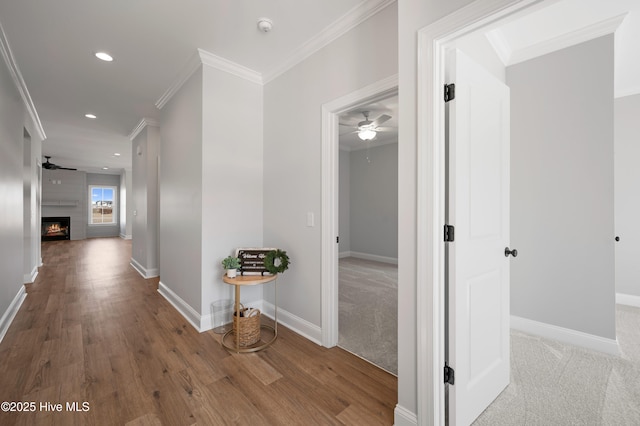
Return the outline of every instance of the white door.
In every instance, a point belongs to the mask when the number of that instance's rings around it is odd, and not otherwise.
[[[505,255],[505,249],[509,244],[509,173],[510,153],[509,128],[510,112],[508,87],[458,50],[451,50],[447,63],[447,81],[455,84],[455,98],[448,102],[449,136],[448,208],[447,223],[455,227],[454,241],[448,243],[448,301],[449,313],[448,364],[455,372],[455,385],[449,385],[449,425],[469,425],[500,393],[509,383],[510,374],[509,345],[510,314],[509,305],[509,259]]]

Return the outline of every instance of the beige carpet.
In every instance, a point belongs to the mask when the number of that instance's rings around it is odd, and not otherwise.
[[[355,354],[392,373],[397,375],[397,265],[371,261],[349,257],[340,259],[339,264],[339,337],[338,346]]]
[[[616,309],[617,335],[622,354],[618,357],[608,355],[513,331],[511,335],[511,383],[485,412],[474,422],[474,426],[527,425],[561,426],[568,425],[588,425],[635,426],[640,425],[640,308],[618,305]]]

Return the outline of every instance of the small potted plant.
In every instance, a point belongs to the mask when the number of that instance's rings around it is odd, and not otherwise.
[[[224,268],[227,272],[226,273],[229,278],[234,278],[237,274],[237,270],[241,265],[239,257],[229,256],[222,260],[222,264]]]

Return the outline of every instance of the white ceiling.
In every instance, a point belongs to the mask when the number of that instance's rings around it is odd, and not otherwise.
[[[490,32],[488,36],[505,65],[510,65],[559,49],[608,33],[617,28],[615,35],[614,84],[616,97],[640,93],[640,49],[637,44],[640,39],[640,0],[562,0],[509,22]]]
[[[43,144],[43,155],[53,155],[52,163],[93,172],[104,172],[100,169],[107,165],[114,174],[131,165],[130,135],[143,118],[158,119],[160,113],[155,104],[173,83],[199,48],[260,73],[264,83],[390,3],[394,0],[241,0],[113,0],[98,2],[75,0],[0,0],[0,22],[42,122],[47,139]],[[538,11],[524,21],[504,25],[499,35],[511,53],[579,27],[631,10],[616,33],[616,94],[640,93],[640,56],[635,40],[640,40],[640,0],[565,0],[556,2],[546,11]],[[257,29],[257,19],[264,16],[274,20],[272,32],[264,33]],[[379,109],[397,119],[393,106],[380,104],[361,108],[371,110],[373,119]],[[104,49],[116,58],[111,64],[94,59],[93,52]],[[91,111],[99,117],[89,121],[83,115]],[[386,132],[384,139],[398,137]],[[384,127],[394,127],[391,119]]]
[[[105,165],[117,173],[123,168],[130,168],[131,153],[129,136],[143,118],[158,119],[159,111],[155,105],[199,48],[260,73],[264,79],[269,79],[381,8],[391,4],[394,0],[241,0],[120,0],[98,1],[70,0],[1,0],[0,5],[0,21],[48,138],[43,144],[43,154],[53,156],[52,163],[97,172]],[[259,17],[269,17],[273,22],[273,30],[265,34],[256,28]],[[111,64],[97,60],[92,54],[100,50],[108,51],[116,59]],[[83,117],[89,111],[99,117],[93,121]],[[114,152],[122,153],[120,157],[113,157]]]

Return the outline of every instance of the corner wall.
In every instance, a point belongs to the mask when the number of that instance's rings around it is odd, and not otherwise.
[[[132,204],[133,215],[132,220],[132,265],[146,278],[154,277],[159,275],[159,242],[158,229],[159,211],[158,188],[158,164],[160,141],[160,129],[156,126],[148,125],[132,140],[132,185],[133,189]]]
[[[211,328],[212,305],[214,301],[232,299],[233,287],[222,282],[224,271],[221,264],[222,259],[231,254],[239,247],[261,247],[263,243],[263,223],[262,219],[263,189],[263,89],[261,85],[206,65],[203,68],[203,123],[201,167],[202,171],[202,302],[200,308],[204,319],[203,328]],[[243,303],[258,301],[263,299],[262,285],[242,289],[241,298]]]
[[[416,258],[417,232],[417,167],[416,160],[418,152],[417,135],[418,54],[417,31],[460,8],[474,2],[471,0],[398,0],[398,21],[399,119],[399,218],[399,236],[398,302],[403,310],[399,310],[398,325],[398,405],[396,409],[395,424],[399,426],[416,424],[418,412],[418,381],[425,382],[430,378],[426,375],[418,377],[416,354],[417,318],[416,306],[417,290],[416,274],[418,259]],[[440,407],[433,407],[433,395],[422,395],[421,406],[429,406],[428,412],[420,413],[423,423],[430,424],[434,412],[439,411]],[[439,384],[430,382],[420,388],[435,389]],[[430,354],[435,348],[421,348],[424,353]]]
[[[202,304],[202,188],[204,183],[202,179],[203,127],[202,94],[203,88],[201,67],[194,73],[164,107],[161,112],[160,141],[161,160],[160,165],[160,232],[163,242],[160,246],[161,282],[161,291],[164,287],[181,300],[173,299],[173,303],[184,303],[177,307],[185,316],[185,310],[191,309],[191,320],[199,324],[200,308]]]
[[[163,108],[160,126],[160,233],[162,240],[160,247],[160,291],[200,332],[212,328],[212,302],[232,298],[233,288],[222,281],[223,270],[221,264],[223,258],[234,253],[236,248],[262,246],[262,166],[263,151],[262,144],[262,85],[206,64],[200,65]],[[242,302],[262,301],[263,289],[258,286],[242,290]],[[152,206],[147,202],[147,214]]]
[[[15,303],[14,298],[24,291],[23,282],[23,164],[23,105],[5,62],[0,60],[0,183],[0,236],[0,273],[0,340],[3,336],[13,316],[10,310]]]
[[[40,217],[39,212],[41,191],[39,162],[41,158],[43,130],[40,123],[17,65],[7,53],[11,50],[1,25],[0,26],[0,127],[0,320],[0,342],[6,334],[16,313],[27,295],[23,283],[34,281],[40,261]]]
[[[321,311],[321,190],[322,186],[321,165],[321,112],[322,105],[363,87],[395,74],[397,70],[397,10],[394,3],[264,86],[264,244],[269,247],[277,247],[287,251],[291,259],[291,268],[278,279],[278,306],[318,333],[315,337],[320,341]],[[314,215],[316,226],[307,226],[307,213]]]

